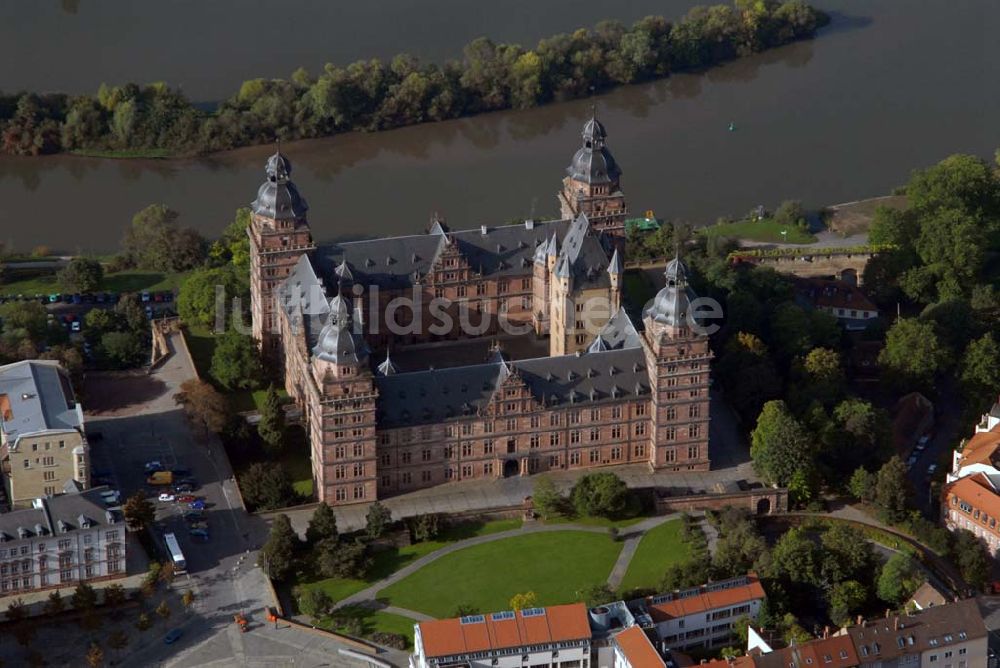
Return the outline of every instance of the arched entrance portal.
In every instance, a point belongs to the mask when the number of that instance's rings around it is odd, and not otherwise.
[[[758,515],[765,515],[770,514],[771,510],[771,502],[769,498],[763,498],[759,499],[756,505],[756,510]]]
[[[520,468],[518,461],[514,459],[509,459],[504,462],[503,469],[503,478],[518,476]]]

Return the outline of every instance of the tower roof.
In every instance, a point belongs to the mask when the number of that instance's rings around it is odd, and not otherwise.
[[[653,305],[643,314],[658,323],[674,327],[684,326],[688,322],[690,302],[698,297],[689,286],[687,280],[687,267],[678,256],[667,264],[665,271],[666,283],[665,287],[658,292],[653,301]]]
[[[313,354],[319,359],[337,364],[354,365],[360,366],[367,359],[368,349],[361,335],[354,332],[353,327],[352,307],[348,299],[338,294],[330,302],[326,325],[322,329],[319,335],[317,344],[313,349]]]
[[[278,149],[267,161],[265,166],[266,180],[260,187],[256,198],[251,206],[255,214],[278,220],[300,218],[304,217],[308,209],[307,203],[290,179],[292,168],[291,161]]]
[[[583,146],[576,152],[570,165],[567,169],[567,173],[572,179],[584,182],[592,185],[617,182],[621,175],[621,171],[605,143],[607,135],[605,126],[596,118],[596,107],[592,116],[584,125],[582,134]]]

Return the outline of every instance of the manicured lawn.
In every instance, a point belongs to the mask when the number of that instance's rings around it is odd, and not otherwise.
[[[585,526],[602,527],[614,527],[621,529],[635,525],[645,519],[644,517],[637,517],[615,520],[602,517],[560,517],[549,518],[544,520],[544,524],[577,524]]]
[[[518,536],[467,548],[443,557],[397,583],[380,591],[378,597],[392,604],[441,618],[451,616],[458,605],[469,605],[484,612],[509,609],[509,600],[516,594],[532,591],[537,595],[539,605],[549,605],[577,601],[576,592],[586,586],[605,582],[623,546],[605,535],[589,532],[561,531]]]
[[[721,236],[762,242],[777,243],[804,244],[816,242],[815,236],[794,226],[779,224],[770,219],[765,219],[760,221],[754,222],[747,220],[723,224],[718,224],[700,228],[699,233],[709,236]],[[786,237],[782,236],[781,231],[787,232]]]
[[[372,565],[365,579],[331,578],[321,579],[303,585],[308,588],[321,588],[335,601],[341,600],[392,574],[412,562],[451,543],[472,537],[492,534],[521,528],[521,519],[514,520],[500,520],[489,522],[466,522],[447,529],[435,540],[418,543],[407,546],[379,551],[374,556]]]
[[[168,273],[130,270],[106,275],[98,291],[125,293],[123,292],[160,291],[173,290],[175,293],[186,274],[180,273]],[[54,274],[44,274],[0,283],[0,294],[9,295],[29,295],[58,293],[62,291]]]
[[[208,327],[193,325],[185,325],[184,337],[199,375],[204,379],[208,379],[211,362],[215,347],[215,339]]]
[[[690,557],[690,549],[681,539],[683,521],[679,519],[666,522],[646,533],[640,542],[621,584],[622,589],[656,587],[670,565],[683,562]]]

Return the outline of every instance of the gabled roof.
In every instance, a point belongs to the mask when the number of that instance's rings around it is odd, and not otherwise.
[[[578,289],[593,288],[606,288],[610,286],[608,250],[604,246],[598,236],[592,231],[586,215],[581,214],[571,224],[563,239],[556,261],[556,276],[561,277],[570,277],[573,281],[573,287]]]
[[[614,636],[613,641],[621,650],[628,662],[630,668],[665,668],[666,664],[657,652],[640,626],[632,626]]]
[[[659,622],[675,619],[716,609],[764,599],[766,595],[756,575],[750,574],[745,577],[701,586],[692,590],[686,590],[666,595],[650,597],[648,608],[654,621]]]
[[[513,612],[503,612],[457,618],[420,622],[418,626],[425,655],[428,659],[541,645],[562,642],[590,640],[591,634],[586,607],[582,602]]]
[[[1000,424],[990,431],[975,433],[965,444],[961,452],[960,466],[965,467],[976,463],[992,464],[994,456],[1000,448]]]
[[[588,348],[588,352],[596,352],[627,348],[637,348],[641,346],[641,339],[633,323],[624,308],[620,308],[608,321]]]

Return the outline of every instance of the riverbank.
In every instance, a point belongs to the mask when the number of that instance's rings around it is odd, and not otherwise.
[[[676,72],[699,72],[730,61],[814,36],[817,30],[829,22],[829,16],[799,0],[788,0],[780,5],[694,7],[676,23],[659,16],[649,16],[628,27],[607,20],[594,28],[542,39],[533,50],[480,37],[465,45],[463,59],[442,64],[422,64],[408,54],[399,54],[387,65],[378,60],[360,60],[342,68],[329,63],[315,79],[301,68],[288,79],[250,79],[211,114],[165,84],[102,86],[94,96],[23,93],[0,98],[14,113],[0,125],[0,152],[30,156],[68,152],[120,158],[211,152],[271,142],[276,137],[299,139],[326,137],[353,131],[377,131],[510,109],[525,109],[587,96],[624,85],[664,78]]]

